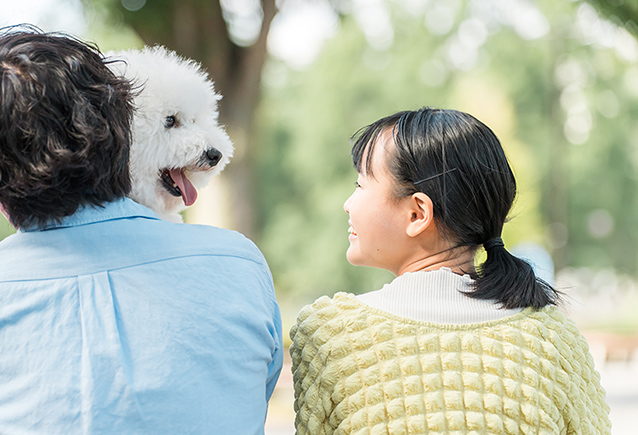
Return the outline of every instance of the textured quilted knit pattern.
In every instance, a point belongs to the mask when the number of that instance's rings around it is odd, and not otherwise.
[[[415,321],[392,315],[359,302],[352,294],[339,293],[333,298],[323,297],[301,311],[291,333],[297,434],[326,434],[609,434],[611,429],[608,404],[586,342],[573,322],[565,318],[557,308],[550,307],[537,311],[529,308],[516,315],[490,322],[460,325],[445,325]]]

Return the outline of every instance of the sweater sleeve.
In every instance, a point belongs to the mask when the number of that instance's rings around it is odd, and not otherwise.
[[[332,300],[324,296],[300,311],[296,323],[289,332],[293,343],[290,348],[295,396],[294,408],[296,413],[295,427],[299,435],[310,434],[315,435],[332,434],[339,423],[330,420],[336,405],[331,398],[337,374],[325,373],[328,359],[330,357],[329,338],[339,332],[341,328],[337,310],[332,304]]]
[[[567,434],[611,434],[611,423],[609,417],[610,408],[606,402],[606,393],[600,382],[600,375],[595,369],[593,358],[589,350],[588,343],[572,320],[565,320],[563,329],[561,333],[570,337],[570,341],[565,340],[569,344],[570,352],[569,357],[562,362],[568,369],[574,386],[570,402],[571,414]]]
[[[557,307],[545,307],[534,322],[526,322],[522,330],[539,338],[537,349],[542,362],[541,369],[554,382],[543,390],[551,397],[561,415],[561,419],[564,423],[564,434],[610,435],[611,431],[609,415],[610,408],[606,402],[604,389],[601,384],[599,373],[595,370],[594,361],[587,342],[574,322],[567,318]]]

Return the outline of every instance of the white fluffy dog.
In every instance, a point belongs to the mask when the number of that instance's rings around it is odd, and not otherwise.
[[[182,222],[180,211],[193,204],[197,197],[197,189],[205,186],[213,175],[218,174],[229,161],[233,153],[233,146],[223,127],[219,125],[217,103],[221,96],[216,93],[212,83],[199,64],[192,60],[185,59],[161,46],[141,49],[107,53],[107,60],[123,60],[109,63],[109,67],[117,74],[131,80],[139,89],[134,101],[136,108],[132,125],[133,135],[130,158],[130,168],[132,183],[131,198],[155,211],[161,218],[176,222]]]

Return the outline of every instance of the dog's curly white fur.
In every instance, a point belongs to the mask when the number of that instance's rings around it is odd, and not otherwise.
[[[117,74],[126,77],[140,88],[134,102],[136,107],[132,128],[133,139],[130,156],[130,168],[132,184],[131,198],[155,211],[161,218],[176,222],[182,222],[180,212],[195,201],[198,189],[204,187],[213,175],[218,174],[229,161],[233,153],[233,145],[218,120],[218,100],[222,97],[215,92],[213,84],[200,65],[160,46],[135,50],[111,52],[106,54],[111,69]]]

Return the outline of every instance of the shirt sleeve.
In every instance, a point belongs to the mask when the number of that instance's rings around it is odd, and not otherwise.
[[[275,292],[272,274],[265,258],[261,252],[253,242],[244,238],[252,247],[253,251],[258,259],[262,266],[263,289],[265,293],[265,299],[266,305],[269,309],[272,317],[269,323],[269,332],[273,347],[270,361],[267,368],[267,372],[265,394],[266,402],[268,402],[272,396],[283,366],[283,355],[284,351],[281,313]]]
[[[284,348],[283,344],[282,323],[280,311],[278,304],[275,301],[274,306],[274,315],[273,322],[274,324],[273,339],[276,344],[272,357],[271,362],[268,367],[268,374],[266,388],[266,400],[269,401],[274,391],[275,386],[278,380],[283,364],[283,356]]]

